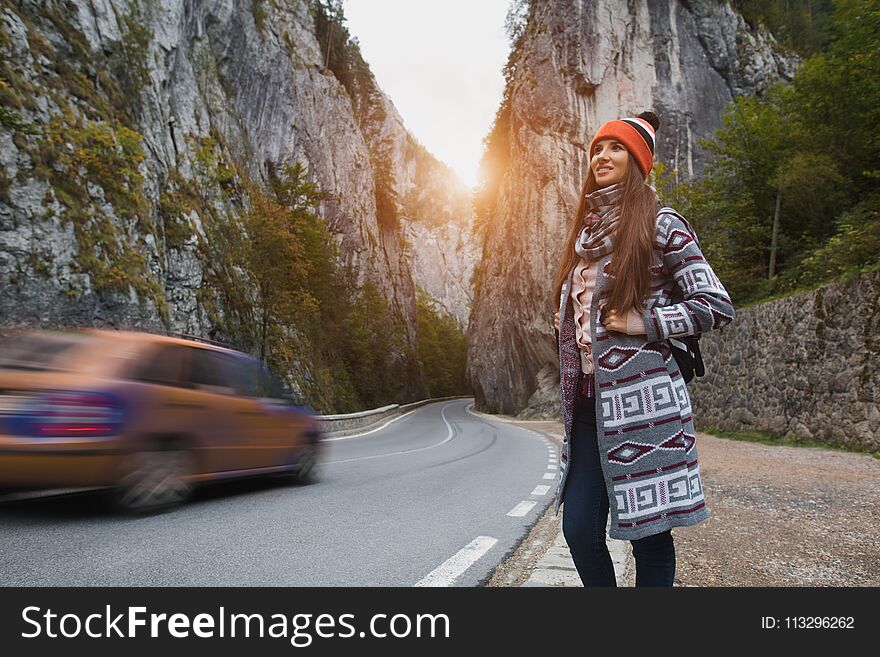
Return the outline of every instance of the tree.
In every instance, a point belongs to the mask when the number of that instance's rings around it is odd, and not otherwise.
[[[285,327],[314,322],[318,312],[318,304],[309,287],[314,262],[308,258],[308,249],[312,247],[314,227],[321,220],[311,211],[321,197],[316,184],[306,180],[303,165],[285,165],[282,176],[271,176],[273,196],[252,185],[249,190],[251,208],[243,217],[243,225],[247,238],[244,244],[244,260],[257,291],[257,342],[261,359],[269,357],[270,345],[283,343],[279,334]],[[273,353],[275,360],[289,361],[291,353]]]
[[[706,171],[707,178],[702,188],[702,202],[695,205],[697,224],[715,224],[713,232],[722,234],[725,241],[736,255],[727,260],[737,263],[736,271],[730,272],[730,286],[749,296],[761,291],[759,279],[768,277],[774,219],[776,214],[777,190],[773,183],[773,175],[782,167],[793,144],[797,141],[783,128],[786,123],[781,101],[782,88],[773,87],[765,98],[739,97],[726,109],[722,127],[716,132],[714,141],[703,142],[713,157]],[[783,253],[787,252],[788,243],[783,238]],[[771,256],[775,263],[776,251],[774,246]],[[715,214],[706,216],[709,209]]]
[[[395,391],[399,390],[402,373],[398,369],[407,351],[403,328],[393,315],[377,287],[371,282],[367,282],[359,292],[354,294],[341,331],[338,352],[353,382],[363,408],[373,408],[389,402]]]
[[[827,53],[817,54],[805,61],[792,83],[793,89],[791,109],[794,118],[809,130],[814,149],[831,156],[848,178],[856,197],[862,197],[876,187],[880,172],[880,136],[876,127],[880,124],[880,0],[837,0],[832,18],[832,39]]]
[[[420,288],[417,295],[418,320],[418,349],[429,397],[442,397],[470,393],[470,387],[466,377],[466,358],[467,346],[466,337],[459,328],[454,318],[446,314],[439,313],[431,300]]]
[[[795,49],[800,55],[809,55],[824,48],[828,39],[829,18],[833,8],[832,0],[733,0],[733,5],[753,27],[762,24],[783,44],[788,48]]]

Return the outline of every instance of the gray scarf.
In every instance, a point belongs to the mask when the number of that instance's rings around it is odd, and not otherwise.
[[[581,257],[587,260],[596,260],[613,251],[613,237],[620,215],[620,205],[622,186],[620,182],[593,191],[585,196],[586,206],[586,213],[583,218],[584,226],[575,243],[575,250]]]
[[[594,191],[585,196],[586,208],[586,213],[583,218],[584,226],[575,243],[575,250],[581,257],[587,260],[595,260],[613,252],[613,238],[620,216],[620,207],[622,199],[622,183],[618,182]],[[654,194],[659,208],[659,197],[655,188],[649,185]]]

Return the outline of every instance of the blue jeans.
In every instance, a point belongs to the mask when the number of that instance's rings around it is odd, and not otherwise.
[[[609,510],[609,501],[600,462],[595,413],[595,399],[578,396],[575,405],[571,441],[571,458],[563,499],[563,533],[584,586],[616,586],[616,579],[606,541],[606,527]],[[631,541],[636,565],[636,586],[672,586],[675,573],[675,552],[671,529],[666,531]]]

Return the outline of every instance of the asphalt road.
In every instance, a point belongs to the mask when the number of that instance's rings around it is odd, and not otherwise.
[[[201,488],[191,503],[169,512],[147,517],[124,517],[108,512],[100,495],[93,493],[0,503],[0,585],[45,586],[425,586],[477,586],[485,582],[495,568],[517,545],[550,502],[555,486],[555,447],[535,433],[475,415],[467,410],[473,399],[460,399],[426,405],[371,433],[326,442],[316,484],[290,486],[261,478]]]

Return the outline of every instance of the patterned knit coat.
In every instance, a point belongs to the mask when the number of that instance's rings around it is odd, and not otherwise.
[[[687,222],[671,208],[660,208],[657,215],[651,285],[643,316],[648,335],[630,335],[608,330],[598,322],[599,304],[605,304],[613,279],[608,272],[613,253],[601,258],[590,311],[597,404],[596,419],[600,458],[611,512],[610,537],[631,540],[655,534],[675,526],[691,526],[709,517],[700,476],[689,393],[665,338],[698,335],[731,323],[735,312],[727,292],[704,257]],[[573,302],[570,298],[573,268],[561,291],[559,340],[560,386],[565,433],[554,510],[558,514],[570,465],[572,420],[581,364],[576,339]]]

